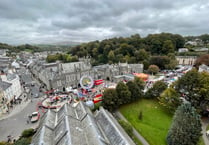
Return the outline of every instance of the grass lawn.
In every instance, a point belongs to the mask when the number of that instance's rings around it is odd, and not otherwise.
[[[120,111],[138,132],[151,144],[149,145],[166,145],[166,139],[167,133],[172,121],[172,115],[168,114],[158,103],[157,101],[151,100],[147,100],[143,99],[133,103],[125,105],[120,108]],[[141,110],[142,112],[142,120],[137,119]]]

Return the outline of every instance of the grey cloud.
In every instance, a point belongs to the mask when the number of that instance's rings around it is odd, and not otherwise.
[[[188,1],[184,0],[178,0],[174,1],[168,0],[151,0],[147,1],[141,0],[84,0],[86,1],[78,0],[61,0],[63,1],[51,0],[2,0],[0,3],[0,26],[2,30],[0,32],[0,41],[12,44],[29,43],[46,43],[64,41],[88,41],[108,38],[116,36],[128,36],[137,33],[143,36],[145,36],[150,33],[168,32],[177,33],[184,35],[199,35],[203,33],[208,33],[208,26],[209,20],[207,16],[209,12],[209,2],[206,0],[197,1],[193,0]]]

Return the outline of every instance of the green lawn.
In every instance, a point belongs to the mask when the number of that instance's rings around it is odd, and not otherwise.
[[[167,133],[172,121],[172,115],[168,114],[158,103],[157,101],[152,100],[148,100],[142,99],[144,100],[137,101],[137,102],[122,106],[120,109],[120,111],[129,121],[132,125],[150,144],[151,145],[166,145],[166,139]],[[143,115],[142,120],[138,120],[139,113],[141,110]]]

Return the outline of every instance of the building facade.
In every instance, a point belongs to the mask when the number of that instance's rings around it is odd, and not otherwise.
[[[78,87],[80,79],[83,75],[89,75],[93,77],[92,72],[92,70],[90,62],[88,60],[86,61],[77,62],[69,63],[59,63],[61,62],[53,63],[33,62],[29,67],[30,70],[34,77],[38,78],[47,88],[48,89],[54,88],[61,89],[68,87]]]
[[[57,62],[55,63],[46,63],[42,61],[37,61],[30,64],[29,68],[34,77],[36,77],[49,89],[53,88],[60,89],[62,90],[63,88],[72,87],[74,88],[79,86],[79,82],[82,76],[86,75],[90,76],[94,79],[106,79],[112,81],[114,81],[114,76],[116,76],[131,73],[135,73],[135,72],[139,73],[143,72],[143,64],[136,64],[120,63],[112,65],[107,64],[98,66],[92,67],[90,63],[90,59],[83,59],[78,62],[66,63]]]
[[[176,56],[176,60],[177,60],[179,65],[194,65],[197,58],[196,56]]]

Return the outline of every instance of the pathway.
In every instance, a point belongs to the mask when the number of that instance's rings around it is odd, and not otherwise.
[[[209,137],[206,136],[206,129],[209,123],[209,118],[203,118],[202,121],[202,135],[205,145],[209,145]]]

